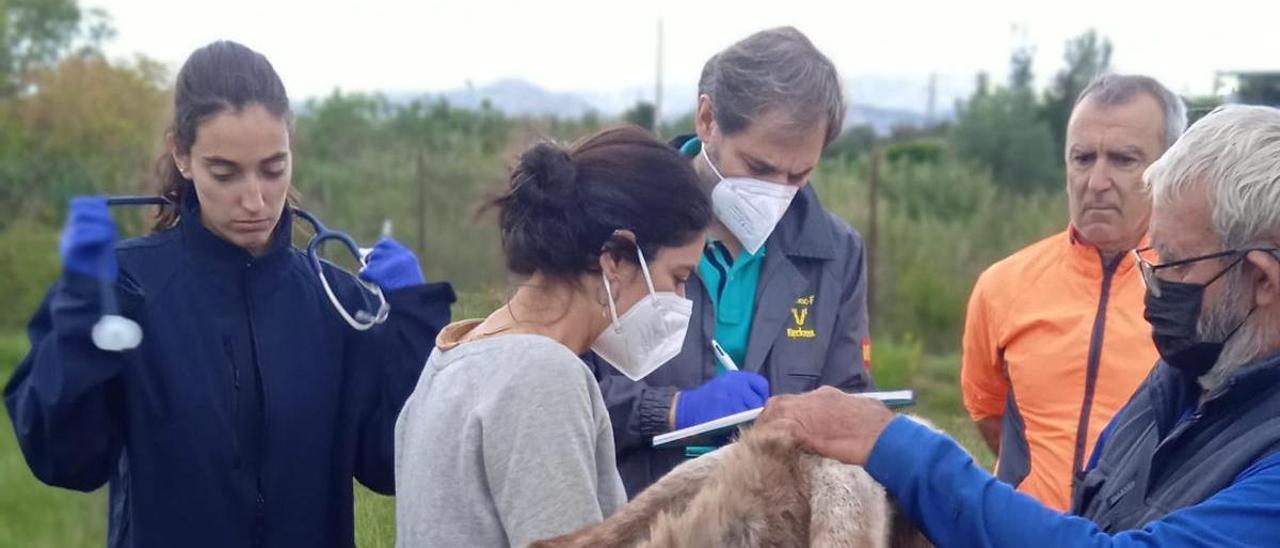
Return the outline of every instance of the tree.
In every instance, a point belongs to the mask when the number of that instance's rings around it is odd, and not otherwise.
[[[1238,74],[1238,86],[1235,96],[1240,103],[1274,106],[1280,107],[1280,72],[1252,72]]]
[[[1011,67],[1010,71],[1009,84],[1011,90],[1031,93],[1034,79],[1034,74],[1032,69],[1034,54],[1034,48],[1027,46],[1017,48],[1012,54],[1010,61]]]
[[[73,45],[81,19],[81,12],[75,0],[0,0],[0,99],[11,96],[21,89],[27,75],[33,70],[53,64]]]
[[[1024,191],[1055,187],[1061,180],[1054,140],[1045,122],[1039,118],[1034,98],[1031,94],[1002,88],[988,95],[975,95],[960,111],[951,135],[951,142],[958,156],[990,169],[993,179],[1003,187]]]
[[[1067,42],[1064,58],[1066,66],[1056,74],[1050,87],[1046,92],[1043,108],[1043,116],[1055,141],[1058,151],[1064,150],[1066,128],[1077,97],[1093,79],[1109,70],[1113,48],[1111,42],[1098,34],[1096,30],[1091,29]],[[1059,154],[1059,163],[1063,161]]]
[[[630,123],[649,130],[655,130],[656,114],[655,108],[653,104],[645,101],[640,101],[630,109],[623,113],[622,118],[625,122]]]
[[[0,155],[6,165],[0,173],[0,211],[38,213],[41,205],[59,207],[72,195],[87,193],[134,193],[150,189],[143,183],[159,152],[168,95],[166,69],[159,63],[141,57],[130,63],[111,63],[96,55],[71,55],[54,67],[33,70],[26,79],[36,91],[11,100],[0,113],[0,133],[17,137],[11,148]],[[15,125],[21,132],[9,132]]]
[[[979,72],[975,78],[975,87],[974,96],[982,96],[989,95],[991,91],[991,86],[990,75],[985,72]]]
[[[1047,123],[1043,120],[1032,88],[1033,74],[1032,69],[1033,49],[1028,46],[1016,48],[1010,58],[1010,78],[1008,87],[991,90],[985,73],[979,75],[979,86],[967,103],[959,105],[957,119],[950,135],[952,147],[960,158],[989,169],[997,184],[1010,189],[1025,191],[1056,187],[1061,181],[1054,138]]]
[[[1195,123],[1201,118],[1216,108],[1223,104],[1222,98],[1215,95],[1206,95],[1202,96],[1192,96],[1185,99],[1189,125]]]
[[[377,126],[383,119],[387,108],[385,98],[375,95],[345,94],[335,89],[331,94],[321,100],[313,99],[308,100],[303,110],[304,116],[299,116],[296,122],[295,148],[310,156],[320,158],[339,158],[358,147],[371,145],[377,134]]]
[[[877,139],[877,136],[873,127],[866,124],[861,124],[852,127],[845,131],[823,151],[823,158],[855,158],[860,157],[871,150]]]
[[[696,132],[695,121],[696,111],[690,110],[676,119],[660,123],[660,135],[664,137],[669,138],[685,134],[691,134]]]

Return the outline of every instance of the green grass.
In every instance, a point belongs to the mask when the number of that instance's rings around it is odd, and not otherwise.
[[[898,339],[882,336],[876,337],[872,351],[872,371],[878,387],[885,390],[910,388],[915,391],[916,405],[901,411],[926,418],[948,433],[971,453],[979,464],[990,470],[994,465],[994,456],[986,446],[963,406],[959,380],[960,359],[958,354],[927,354],[921,341],[910,335]]]
[[[986,445],[964,408],[959,386],[959,375],[960,361],[958,355],[936,356],[927,354],[922,361],[920,369],[913,378],[913,382],[908,385],[916,391],[917,407],[906,411],[928,419],[951,436],[971,453],[979,464],[989,470],[993,469],[995,461],[994,455]]]
[[[394,546],[395,532],[395,506],[394,497],[379,495],[356,483],[356,501],[355,514],[357,546],[364,548],[390,548]]]
[[[105,489],[91,494],[86,494],[45,486],[32,477],[19,451],[7,415],[0,409],[3,420],[0,436],[0,547],[53,548],[101,547],[105,542]],[[937,356],[924,354],[919,343],[909,338],[897,341],[877,341],[873,361],[877,382],[884,388],[912,387],[916,392],[917,404],[910,412],[927,418],[952,435],[985,466],[990,467],[993,460],[964,411],[961,403],[958,380],[959,361],[956,355]],[[366,548],[388,548],[394,545],[394,499],[374,493],[356,484],[356,544]],[[27,342],[23,333],[0,333],[0,379],[7,380],[17,363],[26,352]],[[501,292],[486,294],[461,294],[454,318],[482,317],[501,300]]]
[[[87,494],[48,487],[36,480],[27,467],[19,449],[6,410],[0,407],[0,417],[3,423],[0,427],[0,546],[7,547],[42,548],[99,547],[105,545],[105,526],[106,504],[105,489],[91,494]],[[0,333],[0,379],[7,381],[13,369],[26,352],[28,345],[25,334],[18,332]]]

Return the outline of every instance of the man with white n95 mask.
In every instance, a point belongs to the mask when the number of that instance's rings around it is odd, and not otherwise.
[[[654,436],[761,406],[771,394],[801,393],[825,385],[851,392],[871,388],[866,302],[866,265],[862,237],[847,224],[824,209],[809,182],[824,149],[840,132],[845,109],[839,76],[831,62],[801,32],[789,27],[759,31],[714,56],[705,64],[699,85],[694,135],[679,136],[672,143],[691,163],[712,206],[713,216],[697,272],[688,284],[687,297],[693,301],[692,318],[681,353],[639,383],[620,374],[599,353],[586,356],[600,382],[613,424],[619,468],[629,495],[634,496],[684,460],[700,453],[700,448],[654,449],[651,441]],[[714,345],[722,347],[729,360],[717,360]]]

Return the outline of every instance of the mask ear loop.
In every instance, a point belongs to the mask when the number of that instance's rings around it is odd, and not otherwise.
[[[1243,262],[1247,255],[1247,252],[1242,254],[1234,260],[1227,266],[1210,279],[1202,284],[1200,284],[1202,288],[1206,288],[1238,265]]]
[[[611,326],[615,331],[619,330],[618,316],[610,284],[606,273],[602,271],[602,280],[606,290],[606,298],[612,321]]]
[[[1256,310],[1257,306],[1255,304],[1246,315],[1224,338],[1220,344],[1225,345],[1244,325],[1251,317]]]
[[[615,329],[619,328],[618,323],[618,316],[614,299],[611,289],[611,285],[606,274],[602,271],[602,280],[606,290],[607,300],[613,326]],[[636,244],[637,253],[641,269],[648,291],[650,295],[655,295],[656,291],[643,253]]]
[[[636,247],[639,262],[649,295],[656,295],[655,287],[643,253],[637,242]],[[602,271],[602,280],[606,290],[607,299],[613,325],[616,329],[618,322],[618,316],[614,299],[609,281],[606,273]]]
[[[1244,325],[1251,317],[1257,308],[1256,302],[1254,305],[1241,321],[1227,334],[1219,344],[1225,345]],[[1204,287],[1215,281],[1244,260],[1248,253],[1242,255],[1228,267],[1208,282],[1201,287]]]
[[[718,171],[718,170],[712,161],[710,160],[705,143],[701,147],[700,154],[710,168],[717,177],[722,181],[726,178]]]
[[[639,259],[639,263],[650,295],[657,294],[643,253],[637,243],[636,247]]]

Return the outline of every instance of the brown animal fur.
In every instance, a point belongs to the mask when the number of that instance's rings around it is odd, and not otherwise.
[[[775,430],[749,430],[736,443],[681,465],[634,499],[618,513],[599,524],[560,537],[535,543],[534,548],[637,547],[693,548],[727,546],[739,547],[912,548],[932,546],[907,520],[901,519],[884,491],[863,469],[802,452],[790,435]]]

